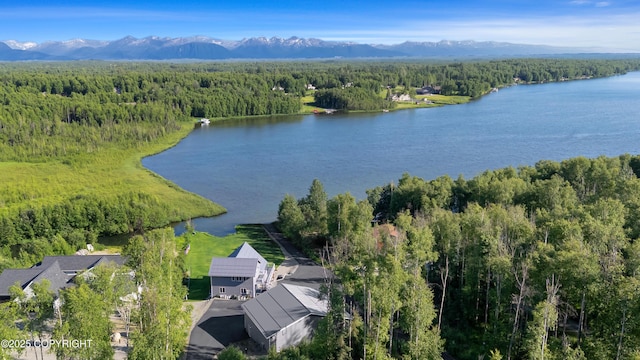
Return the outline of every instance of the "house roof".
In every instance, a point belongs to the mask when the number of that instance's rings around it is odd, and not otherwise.
[[[35,279],[42,271],[42,269],[5,269],[0,276],[0,297],[10,297],[9,288],[15,284],[17,281],[22,289]]]
[[[125,259],[119,255],[75,255],[73,256],[45,256],[42,262],[36,266],[41,267],[47,267],[57,261],[62,271],[69,272],[77,272],[89,269],[94,267],[100,263],[113,262],[119,265],[124,265]]]
[[[0,297],[10,297],[9,288],[18,282],[22,289],[26,288],[29,284],[41,281],[41,280],[46,279],[51,283],[49,289],[56,293],[67,285],[69,278],[60,268],[59,263],[56,261],[46,266],[40,266],[27,269],[7,269],[0,274]]]
[[[56,261],[43,270],[32,282],[38,282],[46,278],[50,283],[50,290],[57,294],[59,290],[67,286],[68,281],[69,283],[69,277],[62,270],[59,265],[58,261]]]
[[[18,282],[23,289],[31,283],[46,279],[50,281],[50,289],[55,292],[62,288],[66,287],[72,276],[64,273],[75,273],[89,269],[103,263],[113,262],[119,265],[124,265],[125,259],[119,255],[74,255],[72,256],[47,256],[38,264],[28,269],[5,269],[0,276],[0,297],[9,297],[9,288],[17,282]]]
[[[226,258],[212,258],[209,271],[208,276],[213,277],[231,277],[235,276],[244,277],[254,277],[256,274],[256,270],[258,266],[258,258],[242,258],[228,257]]]
[[[288,284],[279,284],[278,286],[242,304],[245,315],[250,317],[252,321],[263,335],[268,338],[295,322],[311,315],[325,316],[328,310],[328,304],[326,300],[320,300],[320,293],[316,289]]]
[[[259,263],[266,265],[267,261],[252,247],[245,241],[241,246],[235,249],[228,257],[241,258],[249,258],[249,259],[253,258],[258,259]]]
[[[235,249],[228,257],[241,258],[254,259],[258,259],[258,265],[260,271],[264,271],[268,264],[266,260],[251,246],[245,241],[241,246]]]

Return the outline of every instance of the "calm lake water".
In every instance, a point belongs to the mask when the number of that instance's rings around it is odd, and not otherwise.
[[[287,192],[298,198],[305,196],[313,179],[320,179],[330,197],[348,191],[359,199],[365,198],[365,190],[397,180],[406,172],[429,180],[448,173],[454,179],[461,174],[468,179],[487,169],[534,164],[541,159],[560,160],[581,155],[594,158],[600,155],[615,156],[625,153],[640,154],[640,72],[602,79],[510,87],[467,104],[427,109],[405,110],[388,113],[315,115],[231,120],[196,129],[175,147],[142,160],[143,165],[187,190],[197,193],[226,207],[229,213],[218,217],[197,219],[193,222],[197,230],[221,235],[233,232],[236,224],[270,222],[276,219],[278,204]]]

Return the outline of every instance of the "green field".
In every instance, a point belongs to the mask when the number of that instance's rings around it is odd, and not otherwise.
[[[316,111],[320,112],[324,112],[325,109],[323,108],[318,107],[314,105],[314,96],[312,95],[308,95],[301,98],[302,106],[301,110],[300,112],[304,114],[310,114]]]
[[[140,191],[151,195],[172,208],[172,222],[196,217],[217,215],[225,212],[224,208],[196,194],[185,191],[174,184],[144,168],[140,163],[143,157],[157,153],[173,146],[190,132],[193,127],[193,123],[182,123],[182,128],[178,131],[168,135],[157,141],[134,148],[119,149],[114,145],[92,153],[87,153],[69,158],[49,161],[42,163],[12,162],[0,162],[0,212],[7,212],[13,209],[58,203],[62,200],[89,194],[107,198],[118,194]]]
[[[190,250],[186,257],[185,265],[190,275],[189,286],[189,300],[202,300],[208,298],[210,287],[208,277],[207,277],[212,257],[226,257],[245,242],[249,243],[258,252],[269,262],[279,265],[284,261],[284,257],[278,245],[271,240],[266,233],[261,225],[238,225],[236,228],[236,233],[221,237],[214,236],[203,232],[197,232],[194,234],[186,234],[178,238],[179,246],[183,248],[187,240],[190,244]]]

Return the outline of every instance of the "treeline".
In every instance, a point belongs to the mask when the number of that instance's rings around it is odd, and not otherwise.
[[[169,66],[133,68],[113,74],[103,74],[105,69],[98,65],[94,65],[96,73],[78,74],[74,71],[77,67],[61,65],[61,70],[50,75],[38,67],[18,68],[11,72],[0,71],[0,140],[0,161],[42,161],[53,156],[60,157],[95,151],[112,143],[120,147],[135,147],[162,137],[179,129],[178,122],[189,120],[194,117],[223,117],[298,113],[301,107],[300,99],[283,91],[273,91],[272,87],[278,80],[248,73],[200,73],[187,65],[171,72]]]
[[[587,60],[519,59],[480,62],[435,64],[371,62],[344,63],[322,62],[290,63],[226,63],[200,64],[116,63],[6,64],[0,71],[0,128],[1,160],[21,161],[39,159],[48,154],[59,156],[90,150],[105,142],[123,142],[127,144],[149,141],[175,130],[175,122],[194,117],[222,117],[297,113],[301,110],[300,96],[306,95],[306,84],[313,84],[318,90],[316,100],[320,106],[352,110],[376,110],[390,105],[377,96],[389,87],[403,86],[407,89],[428,85],[441,86],[443,95],[481,96],[493,88],[511,84],[517,78],[524,82],[543,82],[607,76],[640,69],[640,60]],[[62,147],[60,137],[76,140]]]
[[[176,215],[174,210],[165,203],[142,192],[118,194],[113,198],[93,196],[77,196],[55,204],[24,208],[15,212],[8,212],[0,216],[0,267],[28,267],[38,262],[46,255],[70,255],[87,244],[95,244],[99,235],[106,236],[135,232],[142,233],[147,229],[160,227],[169,224]]]
[[[363,110],[367,111],[378,110],[393,108],[396,104],[388,100],[382,98],[375,92],[369,91],[365,89],[356,87],[350,87],[343,90],[337,89],[329,89],[317,91],[314,95],[315,105],[321,107],[326,108],[346,110]]]
[[[574,158],[560,162],[541,161],[534,166],[487,171],[470,180],[442,177],[429,181],[406,174],[397,182],[369,190],[367,201],[357,202],[348,194],[321,201],[320,184],[314,182],[307,197],[297,200],[288,195],[281,203],[278,220],[282,231],[303,246],[328,245],[330,256],[325,257],[339,276],[348,299],[353,299],[357,320],[351,323],[359,330],[345,328],[341,334],[351,334],[353,341],[345,346],[350,358],[370,358],[388,356],[396,358],[431,358],[412,354],[407,339],[413,339],[407,317],[413,314],[434,313],[413,324],[433,336],[428,349],[439,350],[438,333],[445,342],[445,349],[458,359],[629,359],[640,356],[640,278],[640,157],[625,155],[620,157]],[[413,285],[423,287],[417,294],[408,292]]]
[[[0,160],[3,164],[0,188],[0,223],[3,233],[0,267],[9,266],[15,258],[29,253],[17,264],[25,264],[42,254],[68,252],[60,237],[73,249],[81,245],[81,233],[87,241],[93,241],[97,236],[163,225],[180,217],[162,199],[149,195],[149,189],[131,190],[128,179],[121,178],[117,188],[122,194],[94,194],[103,180],[110,177],[109,171],[124,166],[110,157],[150,152],[150,148],[185,133],[195,117],[219,117],[299,113],[301,106],[301,96],[309,94],[307,84],[317,87],[316,100],[319,105],[332,108],[354,110],[374,110],[393,107],[381,94],[389,87],[403,86],[416,88],[426,85],[440,85],[445,93],[476,96],[493,87],[511,83],[516,76],[525,81],[547,81],[619,74],[640,68],[640,60],[581,60],[520,59],[466,63],[326,62],[222,63],[171,64],[167,63],[113,63],[93,62],[4,64],[0,69]],[[4,167],[31,177],[37,166],[21,168],[14,163],[63,164],[55,169],[65,176],[52,173],[37,179],[29,190],[18,175],[9,176]],[[58,179],[86,185],[83,194],[69,194],[59,190],[54,194],[47,193],[50,181],[52,189],[61,189],[62,184],[54,184]],[[104,175],[101,179],[87,176],[86,167],[94,167]],[[76,173],[84,176],[69,180]],[[87,218],[83,221],[75,220],[78,216]],[[123,153],[107,153],[115,149]]]
[[[298,200],[287,194],[281,203],[278,214],[278,227],[298,246],[308,251],[320,245],[330,246],[331,250],[322,247],[326,259],[340,279],[341,286],[334,285],[329,288],[327,296],[330,300],[330,314],[323,319],[312,342],[279,355],[270,353],[269,359],[287,359],[289,354],[295,354],[294,358],[333,359],[364,359],[383,358],[440,359],[443,348],[440,331],[433,323],[436,316],[433,300],[434,295],[423,276],[424,264],[437,260],[437,256],[433,249],[433,237],[426,227],[413,220],[409,214],[399,214],[398,222],[402,227],[404,242],[393,236],[394,231],[386,227],[371,228],[373,206],[367,201],[358,201],[348,193],[328,199],[321,183],[316,179],[312,183],[307,196]],[[347,309],[352,317],[348,322],[344,316]],[[345,305],[344,295],[349,301]]]

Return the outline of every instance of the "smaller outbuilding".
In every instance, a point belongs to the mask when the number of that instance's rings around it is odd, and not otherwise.
[[[322,299],[319,291],[308,287],[285,284],[280,284],[241,305],[244,312],[244,326],[250,337],[265,349],[273,348],[278,352],[288,347],[293,346],[312,336],[319,320],[328,313],[328,304],[327,300]]]

